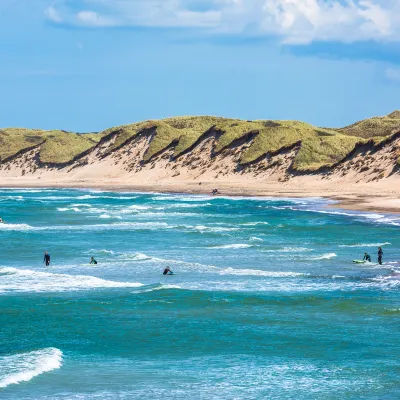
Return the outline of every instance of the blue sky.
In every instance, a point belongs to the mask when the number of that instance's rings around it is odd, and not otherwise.
[[[109,127],[142,120],[181,115],[214,115],[247,119],[299,119],[321,126],[342,126],[367,117],[386,114],[400,107],[400,1],[394,0],[91,0],[0,0],[0,127],[18,126],[48,129],[56,128],[81,132],[102,130]]]

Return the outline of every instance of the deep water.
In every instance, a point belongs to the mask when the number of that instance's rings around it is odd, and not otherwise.
[[[393,399],[400,397],[400,216],[344,211],[326,207],[327,203],[319,199],[292,200],[286,199],[214,198],[206,196],[118,193],[70,190],[0,190],[0,215],[7,223],[0,226],[0,399]],[[365,251],[370,252],[373,264],[353,264],[352,260],[362,258]],[[377,245],[384,248],[384,266],[377,265]],[[43,252],[48,250],[52,261],[47,269],[43,264]],[[169,265],[176,275],[163,277],[162,270]],[[91,255],[97,259],[98,265],[89,265]]]

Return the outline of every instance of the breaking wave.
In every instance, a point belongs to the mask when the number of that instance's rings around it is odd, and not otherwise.
[[[140,283],[136,282],[122,282],[106,280],[92,276],[78,275],[58,274],[46,272],[29,270],[24,270],[11,267],[2,267],[0,270],[0,293],[13,292],[62,292],[94,289],[101,288],[118,288],[139,287],[144,286]]]
[[[0,388],[4,388],[13,384],[18,384],[22,382],[27,382],[31,380],[35,377],[47,372],[61,368],[63,352],[56,348],[46,348],[40,350],[8,356],[4,356],[0,357]]]

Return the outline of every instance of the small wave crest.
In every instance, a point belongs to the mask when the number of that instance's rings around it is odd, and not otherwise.
[[[138,287],[144,286],[140,283],[136,282],[122,282],[106,280],[92,276],[78,275],[58,274],[47,272],[28,270],[23,270],[11,267],[2,267],[0,270],[0,293],[11,292],[59,292],[85,290],[101,288],[115,288]]]
[[[44,373],[61,368],[63,352],[56,348],[46,348],[40,350],[8,356],[0,357],[0,388],[4,388],[10,385],[29,381],[35,377]]]
[[[337,257],[337,254],[335,253],[328,253],[318,256],[308,258],[311,260],[322,260],[331,259]]]
[[[214,246],[208,247],[211,249],[241,249],[253,247],[253,245],[249,244],[226,244],[228,245]]]
[[[0,224],[0,230],[13,231],[21,231],[30,230],[34,228],[27,224],[9,224],[5,223],[7,224]]]
[[[391,245],[391,243],[389,242],[386,242],[382,243],[363,243],[348,245],[339,245],[339,247],[347,248],[364,247],[381,247],[387,245]]]
[[[248,269],[241,269],[227,268],[221,271],[220,270],[220,275],[229,275],[248,276],[252,276],[275,277],[292,277],[305,276],[308,274],[302,273],[291,272],[277,271],[268,271]]]

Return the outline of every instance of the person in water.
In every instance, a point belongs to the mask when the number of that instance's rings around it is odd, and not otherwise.
[[[50,256],[47,251],[44,254],[44,259],[43,261],[47,267],[48,266],[50,265]]]
[[[365,253],[363,259],[364,261],[371,262],[371,256],[367,253]]]
[[[382,264],[383,251],[381,247],[378,247],[378,262],[381,266]]]
[[[163,273],[163,275],[173,275],[173,273],[170,269],[168,265],[164,270]]]
[[[1,224],[5,224],[6,223],[5,220],[3,220],[0,216],[0,222]]]
[[[96,265],[97,263],[97,261],[93,258],[95,257],[91,257],[90,265],[91,264]]]

